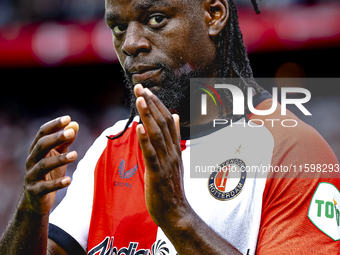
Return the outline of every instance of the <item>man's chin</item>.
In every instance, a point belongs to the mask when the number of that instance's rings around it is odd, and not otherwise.
[[[189,93],[190,81],[190,74],[179,76],[173,73],[171,69],[163,67],[161,72],[147,79],[140,81],[133,80],[133,76],[126,75],[127,88],[131,91],[131,107],[135,109],[135,101],[136,99],[133,93],[133,87],[137,84],[141,84],[145,88],[147,88],[156,95],[165,106],[169,109],[175,110],[177,112],[181,112],[180,109],[183,104],[183,100],[186,101],[190,95]]]
[[[153,94],[157,95],[161,90],[162,89],[161,86],[153,86],[148,88]]]

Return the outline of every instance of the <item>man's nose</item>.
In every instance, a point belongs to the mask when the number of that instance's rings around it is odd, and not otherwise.
[[[140,53],[144,52],[148,53],[151,49],[151,45],[148,39],[145,37],[144,32],[142,25],[137,23],[138,22],[131,22],[128,27],[126,32],[124,44],[123,43],[122,49],[123,53],[129,56],[137,57]]]

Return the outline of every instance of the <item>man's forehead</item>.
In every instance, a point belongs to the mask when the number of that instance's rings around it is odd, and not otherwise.
[[[109,13],[127,9],[133,11],[141,11],[146,10],[152,7],[158,6],[162,7],[183,6],[188,5],[189,0],[106,0],[105,2],[106,12]]]
[[[136,9],[147,9],[154,5],[160,5],[169,6],[179,1],[177,0],[106,0],[106,7],[108,8],[112,8],[122,6],[128,6],[132,7]]]

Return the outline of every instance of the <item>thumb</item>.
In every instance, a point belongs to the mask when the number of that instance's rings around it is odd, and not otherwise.
[[[72,120],[64,129],[64,131],[69,129],[73,129],[75,133],[74,138],[71,140],[67,142],[60,145],[57,149],[57,151],[61,153],[65,153],[68,152],[68,147],[73,143],[76,138],[77,134],[79,130],[79,124],[77,122],[73,121]]]

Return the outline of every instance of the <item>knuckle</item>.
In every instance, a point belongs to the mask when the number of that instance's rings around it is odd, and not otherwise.
[[[37,169],[40,173],[40,171],[45,169],[46,165],[44,161],[45,160],[40,160],[37,164]]]
[[[57,180],[53,180],[53,182],[51,186],[49,187],[49,191],[47,192],[52,192],[60,189],[61,188],[62,188],[61,182]]]
[[[63,133],[59,132],[55,133],[54,132],[53,138],[57,141],[59,141],[63,139]]]
[[[64,136],[64,132],[62,131],[58,132],[57,132],[53,134],[53,138],[52,138],[54,143],[56,144],[60,144],[66,141],[68,139]]]
[[[43,184],[41,182],[38,186],[37,184],[36,191],[36,193],[39,194],[43,194],[45,190],[45,188]]]
[[[158,97],[153,94],[148,96],[151,97],[149,98],[153,101],[156,106],[158,106],[162,104],[163,104],[159,99]]]
[[[152,116],[150,112],[148,111],[147,111],[143,114],[145,118],[151,118]]]
[[[163,139],[163,136],[161,132],[159,131],[156,132],[152,134],[152,139],[159,142],[160,141]]]
[[[147,143],[149,140],[148,136],[146,134],[139,137],[139,138],[142,143]]]
[[[174,120],[172,115],[171,114],[167,114],[165,117],[167,124],[170,125],[174,124]]]
[[[167,126],[168,125],[167,120],[162,117],[160,117],[157,121],[158,125],[163,128]]]
[[[44,136],[45,134],[45,125],[43,125],[39,128],[38,133],[39,136]]]
[[[150,151],[148,157],[151,158],[155,159],[157,157],[157,153],[154,151]]]
[[[150,104],[152,101],[152,97],[148,95],[147,96],[146,92],[144,97],[147,104]]]
[[[181,163],[182,163],[182,159],[180,155],[176,155],[174,158],[174,163],[178,163],[176,164]]]
[[[59,181],[55,179],[54,181],[53,179],[53,186],[54,188],[58,188],[60,185],[60,181]]]
[[[169,153],[167,151],[165,148],[164,148],[160,148],[160,153],[164,155]]]
[[[44,138],[42,138],[38,140],[35,147],[36,149],[36,150],[40,151],[43,147],[44,142],[43,139]]]
[[[35,186],[31,184],[28,184],[26,187],[27,192],[31,194],[33,194],[37,193],[36,190]]]
[[[64,162],[66,158],[66,154],[61,154],[57,157],[58,163],[64,163]]]

